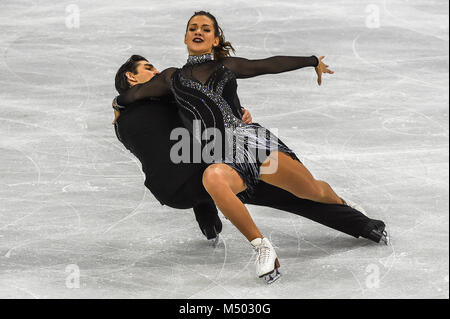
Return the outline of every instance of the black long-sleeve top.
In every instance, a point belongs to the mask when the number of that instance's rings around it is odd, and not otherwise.
[[[136,101],[148,98],[161,96],[172,93],[178,106],[180,115],[186,128],[200,140],[203,147],[214,140],[214,136],[210,135],[204,136],[205,130],[218,129],[222,134],[222,154],[225,154],[224,147],[225,129],[248,125],[241,121],[241,113],[239,101],[237,94],[237,78],[247,78],[267,74],[273,74],[290,71],[309,66],[318,66],[318,59],[314,56],[308,57],[277,56],[258,60],[248,60],[243,58],[229,57],[218,60],[203,61],[198,59],[193,62],[191,58],[187,64],[180,69],[174,68],[168,68],[148,82],[132,87],[125,93],[119,96],[117,101],[119,105],[126,106]],[[194,120],[199,121],[200,125],[199,135],[193,132]]]
[[[222,65],[232,72],[237,79],[248,78],[268,74],[275,74],[299,69],[310,66],[316,67],[320,60],[315,56],[306,57],[296,56],[275,56],[266,59],[250,60],[238,57],[227,57],[216,61],[212,61],[193,66],[191,70],[193,77],[203,83],[207,80],[210,75],[214,72],[218,64]],[[164,70],[160,75],[145,83],[136,85],[123,94],[118,97],[117,101],[119,105],[125,107],[135,101],[151,97],[156,97],[168,94],[171,88],[171,78],[178,69],[173,67]]]

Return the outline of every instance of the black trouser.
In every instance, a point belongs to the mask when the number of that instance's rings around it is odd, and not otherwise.
[[[244,204],[248,204],[271,207],[280,210],[286,211],[309,219],[357,238],[360,236],[366,237],[367,227],[372,220],[360,212],[348,206],[339,204],[325,204],[299,198],[289,192],[277,187],[261,181],[256,186],[254,194],[252,198],[248,198],[241,195],[240,197]],[[168,206],[180,208],[193,208],[198,222],[200,226],[214,223],[217,213],[217,209],[215,204],[204,188],[201,181],[201,176],[195,175],[183,185],[174,197],[178,201],[175,203],[167,203]]]

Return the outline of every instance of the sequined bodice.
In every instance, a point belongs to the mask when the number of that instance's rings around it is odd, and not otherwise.
[[[182,114],[189,120],[200,120],[203,128],[218,128],[218,129],[242,127],[246,125],[240,118],[240,110],[239,100],[237,97],[237,84],[235,74],[218,62],[210,60],[207,56],[198,56],[194,58],[190,56],[187,63],[183,68],[176,71],[172,78],[172,91],[178,103],[182,109]]]

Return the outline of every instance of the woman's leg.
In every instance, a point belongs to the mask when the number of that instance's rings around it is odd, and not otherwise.
[[[298,197],[318,202],[330,204],[345,204],[342,200],[333,190],[328,183],[320,180],[316,180],[306,168],[306,167],[296,160],[292,159],[289,155],[279,151],[273,151],[261,166],[260,175],[261,180],[265,182],[288,191]],[[271,166],[271,169],[264,173],[264,170]]]
[[[212,164],[204,171],[202,181],[205,188],[212,198],[220,210],[239,230],[249,241],[251,241],[256,238],[261,238],[263,237],[256,226],[246,207],[236,195],[240,192],[245,190],[246,187],[242,179],[234,169],[225,164],[220,163],[218,164]]]

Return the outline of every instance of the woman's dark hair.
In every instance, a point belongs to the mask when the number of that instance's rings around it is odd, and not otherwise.
[[[211,13],[204,11],[199,11],[194,13],[194,14],[189,20],[186,29],[187,33],[189,22],[196,16],[205,16],[209,18],[213,21],[214,27],[215,36],[219,38],[219,43],[217,47],[213,47],[213,51],[214,59],[218,60],[224,57],[230,56],[230,50],[235,54],[235,50],[230,42],[226,41],[223,32],[216,19]]]
[[[138,65],[138,62],[143,61],[148,61],[147,59],[139,55],[132,55],[119,69],[116,74],[115,79],[115,87],[117,91],[121,94],[127,91],[130,87],[127,76],[126,75],[127,72],[131,72],[135,74],[137,74],[136,70]]]

